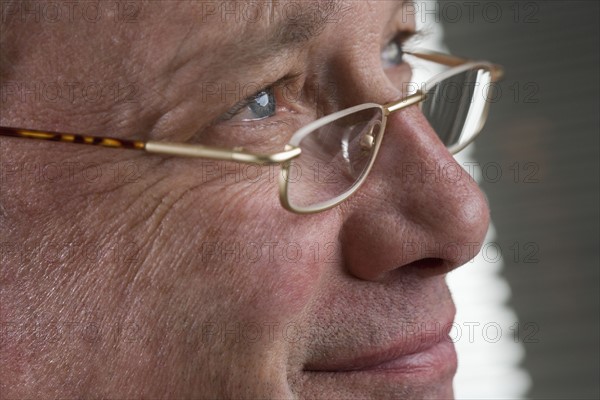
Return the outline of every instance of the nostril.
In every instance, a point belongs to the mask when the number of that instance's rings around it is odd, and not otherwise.
[[[417,260],[410,264],[414,266],[414,267],[431,269],[432,268],[439,268],[441,263],[444,261],[438,258],[424,258],[419,260]]]
[[[395,269],[398,271],[402,270],[404,274],[408,269],[412,269],[415,273],[424,278],[436,276],[446,274],[453,270],[455,266],[453,266],[451,262],[440,258],[435,258],[431,257],[429,258],[423,258],[412,262],[406,265],[401,268]]]

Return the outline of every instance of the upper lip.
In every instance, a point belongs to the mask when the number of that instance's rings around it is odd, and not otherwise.
[[[374,347],[365,346],[358,349],[354,346],[349,352],[347,348],[342,354],[336,352],[339,356],[327,357],[306,364],[304,370],[316,372],[340,372],[366,370],[375,369],[379,366],[404,357],[424,352],[445,340],[448,340],[448,331],[453,321],[454,312],[452,312],[451,317],[442,322],[437,323],[421,324],[416,323],[411,326],[423,327],[408,337],[405,332],[397,332],[388,343],[382,346]]]

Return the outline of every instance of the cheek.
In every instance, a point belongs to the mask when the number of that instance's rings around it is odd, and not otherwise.
[[[334,240],[336,236],[334,228],[325,228],[326,223],[322,221],[323,226],[305,225],[298,223],[286,223],[279,219],[274,219],[273,215],[284,215],[295,220],[297,217],[285,211],[277,204],[277,209],[269,211],[258,217],[259,227],[252,229],[252,237],[241,239],[240,249],[251,240],[253,244],[252,256],[240,257],[240,262],[231,267],[241,269],[235,273],[243,277],[242,289],[250,301],[243,305],[244,310],[254,313],[257,319],[265,318],[274,320],[273,322],[300,318],[303,311],[318,291],[320,281],[327,269],[332,268],[337,257],[337,246]],[[224,237],[222,243],[227,243],[231,238]],[[249,220],[247,227],[252,226]]]
[[[269,322],[278,322],[297,318],[318,289],[320,279],[326,270],[332,268],[339,261],[335,212],[314,216],[300,216],[282,209],[278,197],[276,168],[275,179],[271,179],[265,174],[262,181],[255,179],[224,184],[212,184],[197,189],[196,201],[203,206],[179,221],[188,228],[188,238],[201,232],[202,239],[191,248],[201,249],[194,256],[194,267],[199,278],[198,283],[228,304],[228,313],[239,313],[241,318]]]

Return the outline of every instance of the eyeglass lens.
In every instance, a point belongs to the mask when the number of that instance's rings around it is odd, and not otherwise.
[[[318,209],[350,193],[367,171],[375,153],[376,137],[382,133],[383,114],[380,108],[373,107],[344,116],[318,128],[305,136],[298,144],[303,153],[290,163],[288,175],[288,200],[291,206],[300,210]],[[482,68],[473,68],[426,86],[427,99],[420,105],[424,115],[438,135],[440,139],[448,148],[459,147],[469,142],[478,132],[484,119],[488,103],[486,96],[491,78],[490,72]]]
[[[301,140],[299,146],[302,150],[301,156],[293,160],[289,168],[288,183],[288,200],[293,207],[300,208],[308,208],[313,207],[342,195],[348,191],[358,182],[367,169],[375,148],[376,138],[381,132],[383,114],[381,108],[373,107],[340,118],[313,131]]]

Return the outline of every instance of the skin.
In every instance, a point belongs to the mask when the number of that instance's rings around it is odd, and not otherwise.
[[[284,210],[278,202],[276,182],[201,176],[207,161],[148,155],[140,152],[1,138],[0,154],[3,166],[0,223],[3,247],[0,274],[1,309],[0,389],[4,398],[253,398],[451,398],[454,369],[451,363],[430,381],[408,373],[395,380],[379,374],[324,373],[305,371],[334,358],[351,358],[371,345],[384,347],[409,324],[441,327],[453,313],[453,304],[444,280],[446,273],[470,260],[479,248],[489,224],[486,199],[466,173],[458,179],[438,179],[428,174],[404,176],[397,171],[409,162],[426,170],[456,163],[415,106],[390,116],[381,151],[364,186],[344,204],[318,215],[297,215]],[[107,17],[94,24],[83,20],[25,24],[13,16],[2,23],[2,82],[100,82],[137,87],[132,101],[115,101],[114,95],[95,101],[50,101],[47,96],[8,96],[2,101],[1,125],[149,140],[189,141],[241,98],[202,99],[202,82],[256,82],[265,85],[291,73],[299,73],[301,100],[282,106],[280,112],[300,119],[371,101],[383,104],[402,96],[380,64],[380,51],[396,30],[414,30],[412,20],[403,14],[399,1],[347,2],[335,22],[325,24],[316,36],[270,60],[252,53],[234,64],[222,62],[233,53],[242,56],[267,35],[271,22],[224,21],[218,16],[206,17],[198,2],[136,3],[140,11],[134,24],[118,23]],[[34,165],[45,166],[54,162],[73,166],[73,173],[50,178],[30,171]],[[335,93],[312,100],[318,83],[335,84]],[[83,166],[102,170],[99,180],[83,175]],[[134,169],[132,177],[115,165]],[[405,243],[416,244],[418,251],[408,251]]]

